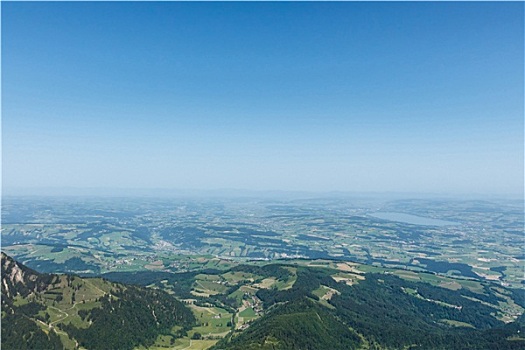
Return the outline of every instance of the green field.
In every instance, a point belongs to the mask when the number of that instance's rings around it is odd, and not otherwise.
[[[253,318],[257,316],[253,308],[249,307],[250,308],[247,308],[238,314],[240,317],[247,318]]]

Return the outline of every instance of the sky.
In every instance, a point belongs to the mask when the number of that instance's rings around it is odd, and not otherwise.
[[[408,2],[386,3],[364,2],[299,3],[59,2],[1,2],[2,87],[2,182],[4,192],[23,188],[190,189],[226,189],[303,191],[400,192],[466,194],[507,194],[523,196],[524,170],[524,3],[416,3]]]

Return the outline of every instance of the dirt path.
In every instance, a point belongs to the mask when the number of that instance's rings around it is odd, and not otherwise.
[[[185,350],[191,348],[192,344],[192,339],[190,339],[190,344],[185,348],[184,348],[180,350]]]
[[[58,319],[57,320],[50,323],[49,325],[52,325],[57,323],[63,320],[69,316],[69,314],[65,311],[55,307],[51,306],[48,307],[57,311],[62,314],[63,314],[67,315],[63,317]]]
[[[57,308],[52,306],[49,306],[49,307],[54,309],[61,313],[67,314],[66,315],[66,316],[59,319],[50,323],[50,325],[56,324],[57,323],[67,318],[69,315],[66,310],[71,310],[77,306],[78,302],[75,302],[69,309],[63,310]]]
[[[48,324],[42,321],[37,319],[36,321],[47,327],[49,330],[53,329],[55,333],[60,334],[62,334],[73,341],[74,341],[77,348],[79,347],[79,344],[77,340],[73,338],[72,338],[65,332],[53,326],[52,324],[58,321]],[[60,311],[62,310],[57,309]]]

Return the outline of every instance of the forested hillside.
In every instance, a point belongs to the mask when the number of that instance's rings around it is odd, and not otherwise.
[[[180,302],[164,291],[112,283],[99,278],[84,279],[77,276],[65,275],[40,274],[16,262],[2,253],[2,313],[1,344],[3,350],[42,349],[69,349],[81,346],[88,349],[132,349],[140,345],[148,347],[153,344],[159,334],[171,334],[175,336],[181,336],[195,325],[195,319],[191,311]],[[178,331],[172,332],[173,326],[177,326]]]
[[[336,349],[340,348],[401,349],[411,348],[428,349],[521,349],[525,345],[523,317],[507,325],[496,317],[498,303],[505,300],[488,286],[482,293],[474,293],[466,289],[452,290],[421,283],[411,282],[390,274],[367,274],[365,279],[353,285],[338,283],[331,277],[329,271],[322,269],[298,268],[297,279],[292,288],[284,290],[260,289],[256,294],[270,311],[241,333],[233,333],[231,339],[220,342],[214,349]],[[334,291],[329,298],[319,298],[316,292],[321,288]]]

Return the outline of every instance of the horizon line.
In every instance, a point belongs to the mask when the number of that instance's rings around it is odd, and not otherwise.
[[[133,196],[164,197],[172,195],[214,195],[233,196],[238,195],[243,196],[266,195],[319,195],[324,196],[328,195],[339,196],[389,196],[444,197],[501,197],[508,198],[525,199],[525,194],[522,192],[509,192],[505,193],[489,192],[416,191],[390,190],[348,190],[344,189],[324,190],[270,189],[222,188],[187,188],[165,187],[116,187],[88,186],[84,187],[78,186],[65,186],[63,187],[51,186],[45,187],[2,187],[1,192],[1,197],[32,196],[102,196],[106,197],[110,196],[117,197],[123,196],[128,197]]]

